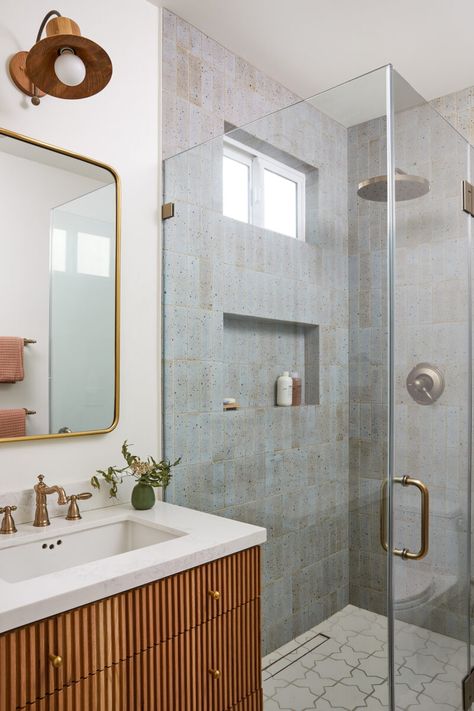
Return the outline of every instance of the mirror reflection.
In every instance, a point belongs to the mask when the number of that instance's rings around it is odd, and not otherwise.
[[[109,168],[8,135],[0,135],[0,170],[2,217],[0,275],[0,291],[2,302],[0,313],[0,441],[24,437],[75,434],[108,430],[115,424],[117,408],[116,388],[117,368],[117,194],[116,177]]]

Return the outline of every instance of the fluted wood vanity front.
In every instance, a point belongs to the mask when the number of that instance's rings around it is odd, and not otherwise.
[[[2,634],[0,638],[0,711],[161,711],[262,711],[260,660],[260,548],[256,546],[229,556]]]

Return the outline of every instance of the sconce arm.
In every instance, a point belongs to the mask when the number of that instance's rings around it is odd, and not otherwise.
[[[46,25],[50,18],[53,16],[61,17],[61,15],[58,11],[54,10],[50,10],[45,16],[41,24],[37,35],[36,42],[37,44],[40,40]]]

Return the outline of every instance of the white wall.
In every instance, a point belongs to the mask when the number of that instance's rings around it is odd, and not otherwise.
[[[29,49],[33,43],[43,15],[50,6],[39,6],[35,0],[3,0],[0,21],[1,70],[5,73],[0,82],[0,126],[95,158],[113,166],[122,178],[122,323],[121,414],[118,428],[110,434],[61,440],[48,440],[0,445],[0,493],[30,486],[38,473],[44,473],[50,483],[63,483],[88,477],[96,468],[120,462],[120,446],[125,438],[134,443],[136,452],[157,454],[160,446],[159,399],[160,350],[159,343],[159,296],[160,292],[159,239],[160,171],[158,163],[159,149],[159,12],[148,0],[85,0],[80,3],[62,0],[57,10],[77,21],[83,34],[98,42],[109,52],[114,66],[114,74],[108,87],[95,97],[79,101],[68,101],[45,97],[39,107],[33,107],[27,98],[18,92],[5,72],[6,60],[16,51]]]

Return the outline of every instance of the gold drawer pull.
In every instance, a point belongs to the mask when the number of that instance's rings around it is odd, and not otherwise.
[[[218,601],[220,598],[220,592],[216,590],[209,590],[209,595],[216,601]]]
[[[219,670],[215,669],[210,669],[209,672],[213,678],[213,679],[217,680],[220,679],[221,674]]]
[[[50,654],[49,657],[50,660],[52,665],[55,669],[59,669],[62,665],[63,664],[63,660],[61,656],[53,654]]]

